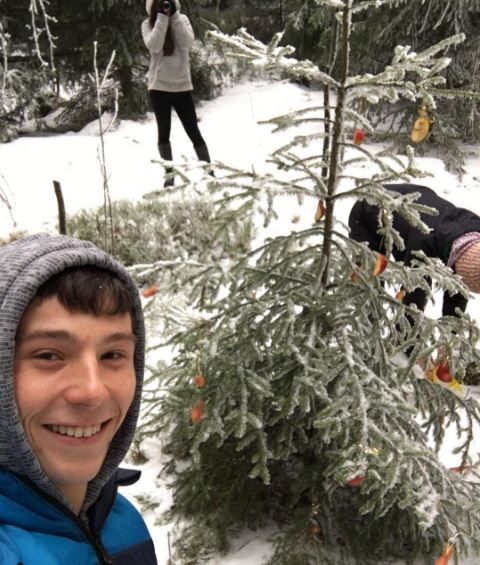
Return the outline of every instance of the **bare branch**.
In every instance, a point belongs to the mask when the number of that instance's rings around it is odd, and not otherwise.
[[[110,73],[116,53],[113,51],[102,79],[100,77],[97,62],[97,43],[95,40],[94,45],[94,72],[98,117],[100,141],[99,154],[99,158],[103,181],[104,209],[104,243],[105,249],[112,253],[114,252],[114,225],[113,212],[108,180],[108,173],[106,163],[106,159],[104,135],[116,118],[118,111],[118,90],[115,88],[115,105],[114,114],[108,126],[104,129],[102,121],[102,106],[101,97]],[[108,231],[110,237],[107,243],[107,237]]]
[[[48,14],[46,8],[48,4],[48,0],[30,0],[30,10],[31,16],[32,34],[35,45],[35,50],[39,60],[42,65],[47,66],[48,64],[43,57],[39,41],[39,39],[44,31],[46,35],[49,47],[49,55],[50,65],[52,72],[56,71],[54,59],[54,51],[56,47],[55,43],[56,37],[53,36],[50,27],[50,22],[56,22],[56,19]],[[43,29],[37,26],[37,16],[41,16],[43,20]]]

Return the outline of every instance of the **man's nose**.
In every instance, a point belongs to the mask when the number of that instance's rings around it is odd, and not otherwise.
[[[65,391],[65,397],[70,404],[83,405],[91,407],[95,407],[103,402],[108,397],[108,390],[106,386],[102,369],[95,355],[85,355],[76,362],[72,368],[72,372],[69,376],[69,380],[68,385]]]

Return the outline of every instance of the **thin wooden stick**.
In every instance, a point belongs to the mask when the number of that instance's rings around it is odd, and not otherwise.
[[[57,201],[58,210],[59,226],[59,233],[63,235],[67,234],[65,206],[60,182],[55,180],[53,182],[56,197]]]

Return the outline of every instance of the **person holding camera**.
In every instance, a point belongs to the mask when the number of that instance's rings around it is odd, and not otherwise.
[[[169,161],[173,160],[170,141],[171,121],[171,110],[175,110],[183,126],[193,145],[196,155],[201,161],[210,162],[209,151],[199,129],[192,93],[193,88],[191,78],[189,52],[194,40],[194,33],[188,17],[180,12],[180,0],[146,0],[146,10],[149,17],[142,22],[142,36],[150,55],[150,62],[147,76],[148,90],[158,129],[158,148],[161,158]],[[174,182],[171,168],[166,168],[167,176],[163,186],[171,186]]]

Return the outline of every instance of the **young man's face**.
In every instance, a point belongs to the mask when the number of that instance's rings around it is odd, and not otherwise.
[[[85,489],[87,483],[96,476],[103,462],[111,440],[120,426],[133,399],[136,380],[133,361],[135,344],[130,314],[100,316],[68,311],[54,297],[42,301],[34,300],[25,311],[17,332],[14,372],[15,395],[21,420],[27,437],[45,472],[62,492],[72,488]]]

